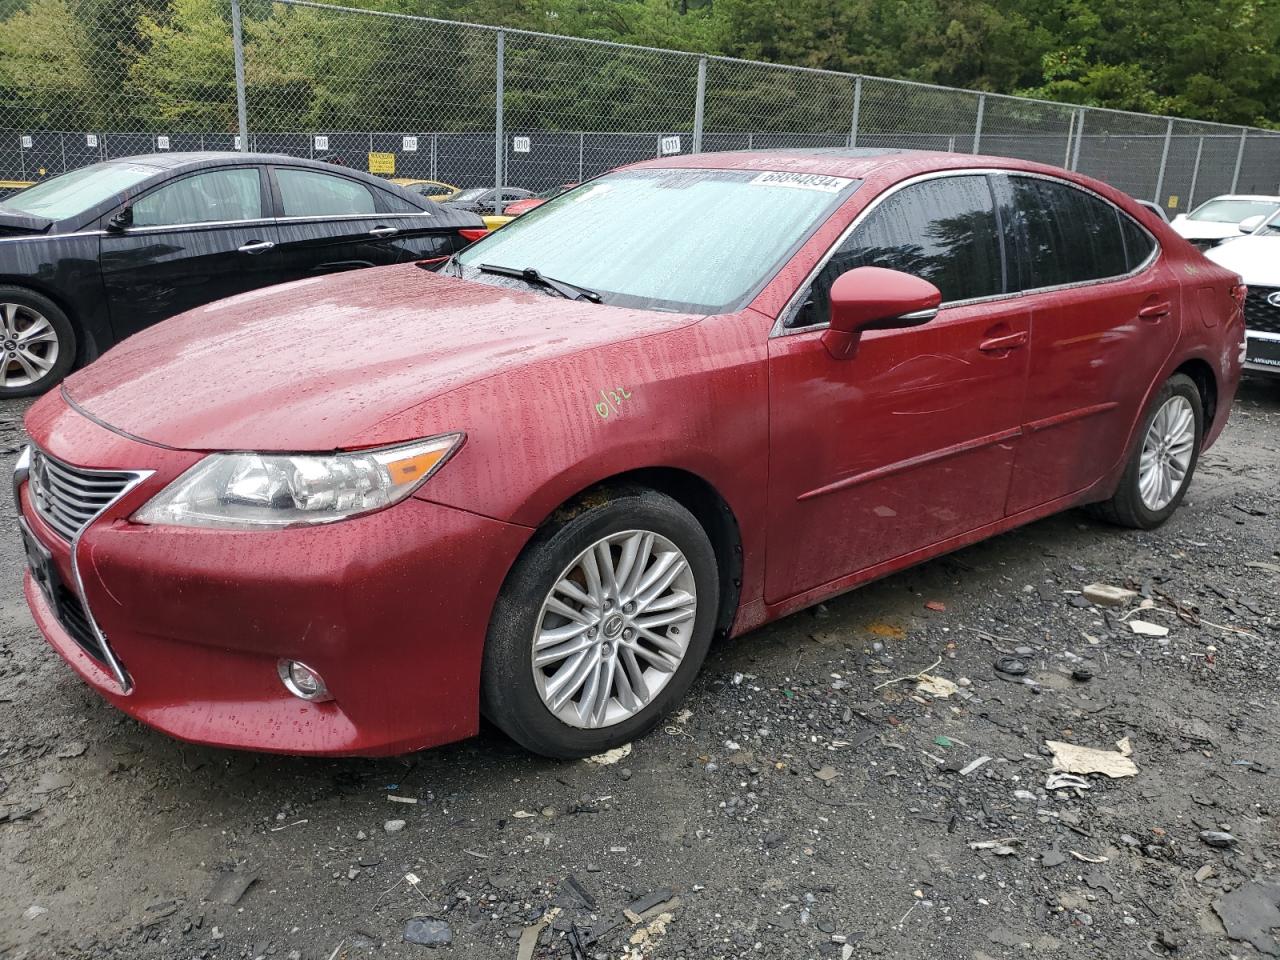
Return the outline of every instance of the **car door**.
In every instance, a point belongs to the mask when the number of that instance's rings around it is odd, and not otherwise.
[[[1179,279],[1156,257],[1157,245],[1150,233],[1108,200],[1065,181],[1040,176],[1002,175],[994,178],[1011,257],[1013,285],[1022,292],[1031,313],[1029,372],[1023,427],[1007,508],[1011,515],[1081,491],[1102,477],[1125,455],[1128,438],[1149,390],[1178,340],[1182,306]]]
[[[395,216],[383,199],[385,192],[351,177],[309,168],[274,165],[269,168],[277,217],[283,277],[290,280],[359,268],[400,262],[402,254],[395,241],[400,230]]]
[[[765,598],[771,603],[1002,520],[1018,435],[1026,369],[1027,309],[1018,297],[1009,298],[999,224],[988,178],[980,173],[934,175],[894,189],[865,211],[797,301],[804,304],[770,342],[770,526]],[[943,292],[943,303],[936,319],[915,328],[865,331],[852,358],[834,360],[821,343],[832,282],[846,270],[867,265],[901,270],[930,280]]]
[[[277,235],[262,170],[255,165],[223,167],[192,173],[167,182],[139,196],[103,219],[108,225],[100,239],[100,263],[108,308],[115,334],[121,338],[172,315],[217,299],[278,282],[280,265],[275,249]]]

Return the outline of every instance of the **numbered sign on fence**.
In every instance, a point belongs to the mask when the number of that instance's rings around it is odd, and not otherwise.
[[[156,145],[158,150],[162,151],[166,151],[170,149],[170,138],[165,135],[160,135],[156,137]]]
[[[33,138],[29,135],[21,135],[21,145],[22,149],[32,149],[33,145]]]
[[[527,136],[517,136],[512,138],[512,150],[516,153],[529,153],[531,150],[531,139]]]
[[[418,149],[418,138],[415,136],[404,136],[402,139],[402,150],[405,152],[416,152]]]
[[[329,141],[327,135],[315,135],[313,141],[314,149],[320,151],[327,151],[329,148]]]
[[[678,136],[663,136],[660,141],[660,151],[662,155],[676,154],[681,152],[681,138]]]
[[[95,134],[86,134],[86,148],[98,148],[98,136]]]

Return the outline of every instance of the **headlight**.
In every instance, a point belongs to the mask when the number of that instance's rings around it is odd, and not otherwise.
[[[445,462],[464,438],[457,433],[391,447],[328,455],[232,453],[210,455],[185,472],[140,509],[133,518],[136,523],[202,527],[256,529],[328,523],[387,507],[407,497]]]

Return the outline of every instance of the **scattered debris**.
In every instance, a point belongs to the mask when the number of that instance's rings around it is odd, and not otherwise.
[[[1082,862],[1093,864],[1100,864],[1109,862],[1109,858],[1105,856],[1088,854],[1072,849],[1070,853],[1072,857]]]
[[[1050,773],[1046,780],[1045,790],[1072,789],[1091,789],[1091,785],[1081,777],[1071,774],[1058,772],[1060,773]]]
[[[79,757],[85,753],[88,748],[87,742],[80,740],[76,740],[68,743],[59,748],[54,754],[55,757],[61,759],[67,759]]]
[[[1006,838],[984,841],[970,842],[968,845],[971,850],[990,850],[995,856],[1013,856],[1017,851],[1013,844],[1020,844],[1021,840],[1017,837],[1006,837]]]
[[[1026,661],[1018,657],[1010,656],[1005,656],[993,661],[993,667],[999,673],[1012,677],[1025,676],[1029,671],[1029,666]]]
[[[418,798],[403,796],[392,794],[387,794],[387,800],[405,804],[418,804],[419,802]]]
[[[619,747],[600,754],[585,758],[583,762],[603,766],[615,764],[630,755],[632,751],[632,745],[628,743]]]
[[[993,757],[987,756],[980,756],[959,770],[959,775],[963,777],[967,776],[977,770],[985,764],[991,761]]]
[[[1169,628],[1164,626],[1146,621],[1136,619],[1128,621],[1128,625],[1133,633],[1138,635],[1159,638],[1167,637],[1170,632]]]
[[[946,605],[942,601],[930,600],[924,604],[925,608],[931,611],[938,612],[946,612]]]
[[[1139,770],[1131,758],[1132,752],[1128,737],[1117,742],[1118,752],[1095,749],[1058,741],[1045,741],[1053,756],[1053,770],[1080,775],[1099,773],[1112,778],[1135,776]]]
[[[1228,832],[1222,831],[1204,830],[1199,833],[1199,838],[1206,844],[1212,847],[1222,849],[1226,849],[1234,847],[1238,841],[1234,835]]]
[[[410,919],[405,926],[403,934],[403,939],[408,942],[433,948],[447,946],[452,943],[452,931],[448,922],[424,917]]]
[[[873,693],[887,686],[909,680],[914,680],[918,681],[929,674],[927,673],[942,663],[942,657],[938,657],[935,661],[921,671],[889,679],[878,684],[872,688]]]
[[[206,899],[211,902],[221,903],[233,906],[238,903],[250,886],[258,880],[259,876],[258,872],[247,872],[232,871],[221,874],[214,884]]]
[[[1139,595],[1136,591],[1103,583],[1094,583],[1086,586],[1081,591],[1083,596],[1091,602],[1100,606],[1117,607],[1126,606]]]
[[[839,776],[839,772],[833,767],[829,765],[825,765],[813,774],[815,778],[825,783],[828,783]]]
[[[959,689],[957,684],[946,678],[932,676],[928,674],[919,674],[920,679],[916,687],[916,691],[937,699],[946,699],[955,694]]]
[[[1280,926],[1280,884],[1249,882],[1242,885],[1213,903],[1213,907],[1222,921],[1228,936],[1233,939],[1251,943],[1259,952],[1273,956],[1280,956],[1280,946],[1270,932]]]
[[[387,833],[394,833],[402,831],[406,825],[406,821],[402,819],[392,819],[384,822],[384,831]]]

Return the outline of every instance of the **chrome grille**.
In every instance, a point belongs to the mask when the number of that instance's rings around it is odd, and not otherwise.
[[[1244,308],[1247,329],[1252,332],[1261,332],[1280,334],[1280,288],[1249,285]]]
[[[36,510],[41,517],[66,540],[72,541],[90,521],[119,498],[136,478],[136,474],[123,472],[91,470],[71,466],[49,456],[42,451],[33,448],[29,470],[30,495]]]

